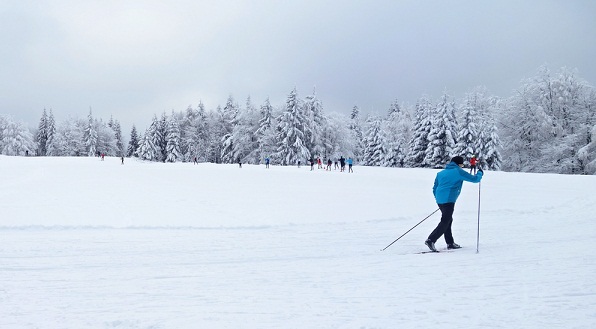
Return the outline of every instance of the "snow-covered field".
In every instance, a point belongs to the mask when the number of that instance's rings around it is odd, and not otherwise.
[[[441,254],[415,254],[426,249],[423,242],[441,217],[438,212],[388,249],[382,249],[437,208],[431,190],[436,170],[356,167],[353,174],[303,168],[199,164],[159,164],[126,159],[123,166],[118,158],[29,158],[0,156],[0,328],[592,328],[596,327],[596,258],[593,251],[596,225],[596,176],[576,176],[487,172],[481,186],[480,253],[476,253],[477,218],[479,185],[465,183],[454,216],[454,237],[465,249]],[[436,246],[445,248],[442,238]]]

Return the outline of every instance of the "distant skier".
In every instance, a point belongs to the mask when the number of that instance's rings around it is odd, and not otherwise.
[[[429,236],[425,243],[431,251],[437,251],[435,247],[435,243],[443,234],[447,245],[447,249],[456,249],[461,248],[454,240],[451,229],[453,220],[452,215],[453,215],[455,203],[461,191],[463,181],[475,183],[479,183],[483,176],[483,170],[479,169],[477,175],[472,175],[462,169],[464,160],[460,155],[452,158],[450,162],[446,165],[445,169],[437,173],[434,183],[433,190],[433,194],[442,214],[441,220],[439,224]]]
[[[338,166],[338,160],[337,158],[334,162],[334,170],[337,170]]]
[[[269,156],[268,158],[267,156],[265,159],[266,168],[269,168],[270,160]]]
[[[476,156],[474,155],[473,155],[470,160],[470,173],[471,175],[473,171],[474,174],[476,174],[477,160]]]
[[[340,162],[340,170],[342,173],[345,169],[345,157],[344,159],[342,155],[339,160]]]
[[[353,160],[350,156],[347,161],[349,170],[349,173],[353,173],[353,169],[352,168],[353,164]]]
[[[312,172],[314,170],[314,166],[315,160],[311,157],[309,160],[310,165],[311,169]]]
[[[123,166],[124,162],[124,156],[122,156],[121,159],[121,163]]]
[[[326,171],[331,171],[332,161],[330,158],[327,160],[327,164]]]
[[[198,162],[196,155],[194,158],[194,163],[195,165],[199,163]]]
[[[317,161],[318,169],[322,169],[322,161],[319,156],[318,158],[317,156]]]

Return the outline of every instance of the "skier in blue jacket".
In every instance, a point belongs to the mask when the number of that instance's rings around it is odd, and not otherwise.
[[[462,169],[464,160],[461,156],[451,158],[451,162],[446,165],[445,169],[437,173],[433,188],[433,192],[436,201],[442,214],[441,220],[439,224],[429,236],[425,243],[431,251],[437,251],[435,247],[435,243],[443,234],[447,245],[447,249],[457,249],[462,247],[454,242],[451,229],[453,220],[452,215],[453,215],[455,203],[460,193],[464,181],[475,183],[479,183],[483,176],[483,172],[480,168],[475,176]]]

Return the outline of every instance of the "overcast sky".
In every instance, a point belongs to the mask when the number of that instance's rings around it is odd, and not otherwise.
[[[120,121],[127,138],[133,123],[143,132],[153,115],[181,111],[202,101],[209,111],[224,104],[230,94],[243,107],[248,96],[259,107],[268,96],[274,106],[282,104],[294,86],[302,98],[312,93],[314,86],[326,112],[348,113],[357,104],[363,113],[384,113],[395,99],[412,104],[424,94],[436,100],[445,90],[458,99],[475,86],[484,85],[492,95],[507,97],[526,79],[534,76],[540,66],[546,64],[554,73],[564,66],[573,69],[592,85],[596,84],[596,1],[504,0],[495,1],[399,0],[334,0],[206,1],[202,0],[134,1],[129,0],[75,1],[42,1],[0,0],[0,113],[36,127],[44,108],[52,109],[57,122],[69,117],[86,117],[91,107],[94,116],[108,121],[111,116]]]

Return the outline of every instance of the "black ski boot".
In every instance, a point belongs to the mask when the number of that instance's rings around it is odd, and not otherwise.
[[[451,243],[453,244],[448,244],[447,249],[458,249],[462,248],[461,246],[455,243]]]
[[[429,251],[437,252],[437,250],[436,250],[434,242],[433,242],[429,239],[428,238],[425,242],[425,245],[431,250]]]

